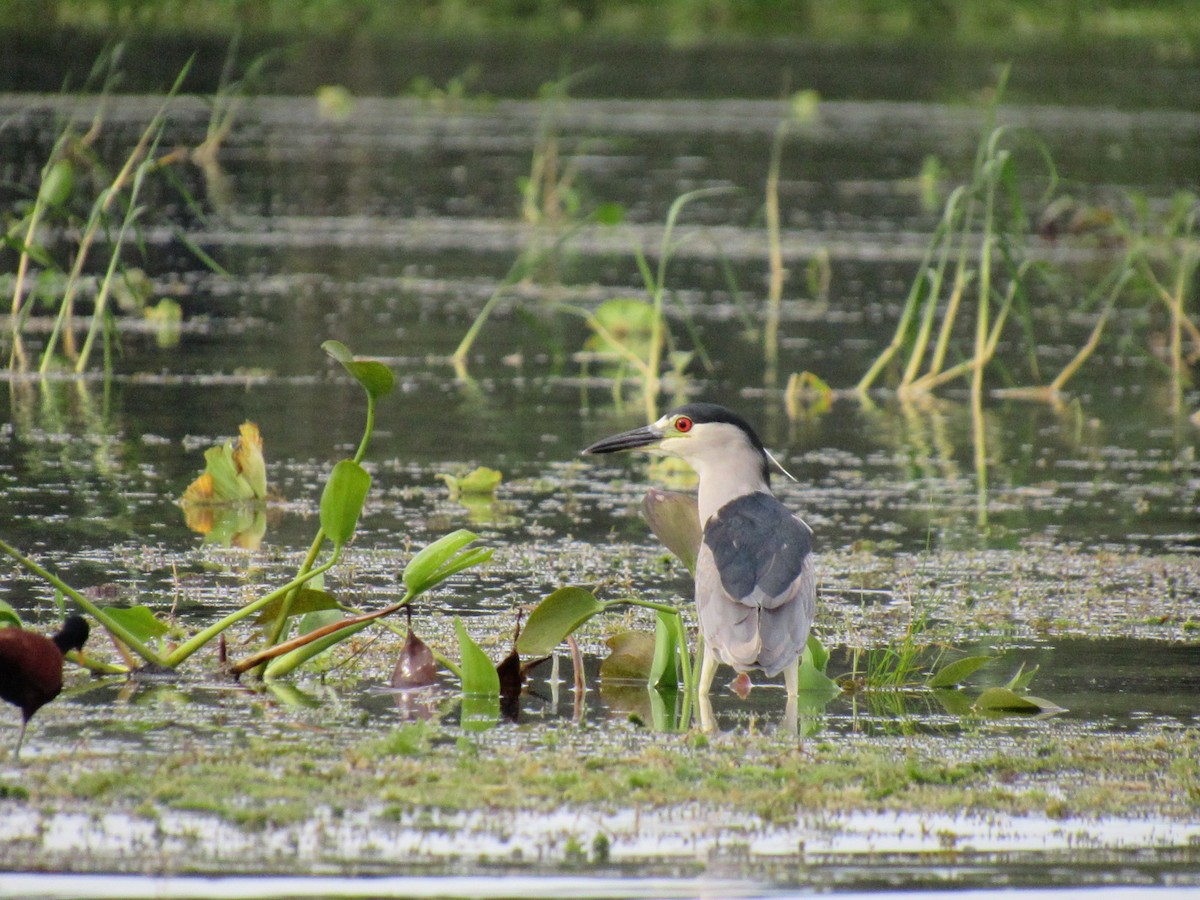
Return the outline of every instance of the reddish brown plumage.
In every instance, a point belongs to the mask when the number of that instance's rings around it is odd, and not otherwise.
[[[62,687],[63,654],[50,638],[23,629],[5,628],[0,631],[0,697],[21,709],[26,719],[59,694]]]
[[[89,630],[85,620],[78,615],[67,619],[61,631],[53,639],[17,627],[0,628],[0,698],[20,708],[22,712],[22,725],[16,748],[19,752],[26,725],[31,717],[43,706],[55,698],[62,689],[63,658],[67,650],[80,650],[87,638]]]

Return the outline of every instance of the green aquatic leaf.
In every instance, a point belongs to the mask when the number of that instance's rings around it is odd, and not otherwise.
[[[403,571],[402,578],[408,592],[414,596],[430,589],[454,574],[487,561],[493,554],[495,549],[482,547],[463,549],[479,537],[466,529],[459,529],[441,538],[419,551],[408,563]]]
[[[1040,667],[1036,665],[1028,671],[1024,671],[1024,664],[1022,663],[1019,667],[1017,672],[1009,682],[1007,686],[1010,690],[1020,693],[1026,690]]]
[[[331,473],[323,491],[320,508],[321,526],[328,538],[339,548],[349,541],[353,534],[371,484],[371,476],[362,466],[352,460],[346,459],[338,462]]]
[[[926,679],[926,686],[934,689],[955,687],[963,682],[978,669],[997,658],[989,655],[978,655],[965,657],[951,662],[941,668]]]
[[[656,613],[655,650],[647,681],[650,688],[657,689],[677,687],[680,677],[679,655],[680,651],[679,631],[677,627],[679,616],[659,610]]]
[[[643,516],[653,532],[668,550],[681,560],[690,573],[694,574],[696,561],[701,541],[701,533],[696,496],[689,494],[651,488],[643,498],[641,508]]]
[[[445,482],[453,499],[463,495],[492,495],[502,482],[503,474],[497,470],[486,467],[478,467],[460,478],[446,473],[438,473],[437,477]]]
[[[1051,713],[1065,711],[1060,707],[1047,700],[1027,695],[1019,694],[1008,688],[1002,687],[993,687],[985,690],[975,701],[975,709],[984,712],[1037,714],[1038,713]]]
[[[593,616],[604,609],[606,605],[596,599],[592,592],[580,587],[567,586],[559,589],[544,598],[531,613],[516,644],[518,652],[529,657],[542,656],[552,652],[560,643]]]
[[[830,657],[830,653],[816,635],[811,631],[807,639],[805,650],[802,655],[802,660],[807,659],[817,671],[825,674]]]
[[[499,720],[501,709],[499,695],[493,696],[484,696],[464,695],[461,700],[460,727],[465,731],[476,732],[487,731],[494,727]]]
[[[470,636],[460,618],[456,616],[453,621],[460,649],[462,692],[465,697],[483,697],[500,699],[500,681],[496,667],[489,658]]]
[[[648,682],[651,668],[655,656],[656,642],[655,636],[646,632],[636,631],[624,631],[611,636],[605,641],[611,652],[600,664],[599,675],[602,682]]]
[[[232,442],[227,440],[224,444],[210,448],[205,452],[206,472],[211,476],[213,484],[214,499],[220,501],[237,501],[254,499],[254,488],[239,472],[236,464]]]
[[[807,707],[823,705],[842,693],[842,689],[838,683],[816,668],[807,650],[799,665],[797,687],[802,700],[801,705]]]
[[[378,399],[390,393],[395,388],[395,378],[390,368],[378,360],[357,359],[343,343],[333,340],[328,340],[321,345],[325,352],[343,366],[363,387],[372,399]]]
[[[152,610],[142,604],[131,607],[103,607],[104,612],[114,621],[121,626],[139,641],[145,642],[162,636],[170,630],[168,625],[156,617]]]
[[[41,202],[54,207],[62,206],[70,196],[73,188],[74,180],[73,166],[68,159],[59,159],[53,164],[45,175],[39,189],[38,198]]]
[[[303,587],[293,595],[293,599],[289,611],[289,615],[304,615],[316,611],[340,609],[339,604],[335,596],[328,592],[308,587]],[[278,615],[283,605],[285,597],[281,595],[262,608],[255,621],[261,624],[273,622]]]
[[[19,628],[23,627],[21,619],[13,607],[3,600],[0,600],[0,627],[4,627],[11,626]]]

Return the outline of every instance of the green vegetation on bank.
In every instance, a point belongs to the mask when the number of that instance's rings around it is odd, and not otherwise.
[[[411,35],[413,31],[456,36],[495,36],[505,33],[663,39],[681,41],[738,38],[800,38],[833,41],[865,41],[925,39],[998,44],[1019,40],[1069,40],[1079,44],[1106,39],[1162,40],[1177,48],[1200,37],[1200,23],[1190,0],[1164,0],[1138,3],[1125,0],[980,0],[968,4],[941,0],[899,0],[890,4],[869,0],[783,0],[777,3],[736,0],[499,0],[483,3],[466,0],[425,0],[419,3],[377,3],[370,0],[30,0],[0,1],[0,20],[18,28],[54,26],[99,31],[122,28],[199,33]]]

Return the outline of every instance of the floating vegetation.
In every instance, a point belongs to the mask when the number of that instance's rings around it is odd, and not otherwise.
[[[407,592],[400,602],[370,613],[358,613],[339,618],[289,640],[284,639],[291,618],[302,611],[309,615],[319,612],[312,601],[317,598],[326,610],[327,594],[312,592],[310,584],[338,564],[355,530],[373,479],[361,464],[375,426],[375,405],[394,388],[394,376],[382,362],[358,359],[341,343],[329,340],[322,346],[364,389],[367,399],[366,425],[355,457],[335,463],[325,484],[320,503],[320,529],[301,568],[293,579],[178,643],[162,644],[172,631],[149,607],[139,605],[129,609],[102,607],[2,540],[0,549],[33,574],[45,580],[95,618],[121,646],[128,672],[138,667],[131,657],[139,657],[142,664],[161,670],[173,670],[242,619],[270,608],[278,610],[269,626],[265,648],[227,667],[234,676],[257,668],[267,678],[283,678],[305,662],[361,630],[374,621],[399,610],[452,575],[488,560],[493,552],[490,548],[468,548],[477,536],[461,529],[427,546],[410,560],[401,576]],[[222,490],[243,501],[266,492],[266,477],[257,428],[248,423],[242,427],[241,442],[236,451],[230,442],[208,451],[209,470],[200,479],[206,487],[211,481],[214,497]],[[326,543],[333,546],[323,562],[317,562]],[[103,666],[100,671],[122,671],[122,667]]]

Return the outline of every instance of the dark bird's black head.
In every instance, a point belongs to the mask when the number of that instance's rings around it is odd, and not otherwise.
[[[90,631],[87,621],[81,615],[72,615],[66,619],[61,629],[52,639],[54,643],[64,655],[71,650],[80,651],[87,641]]]

